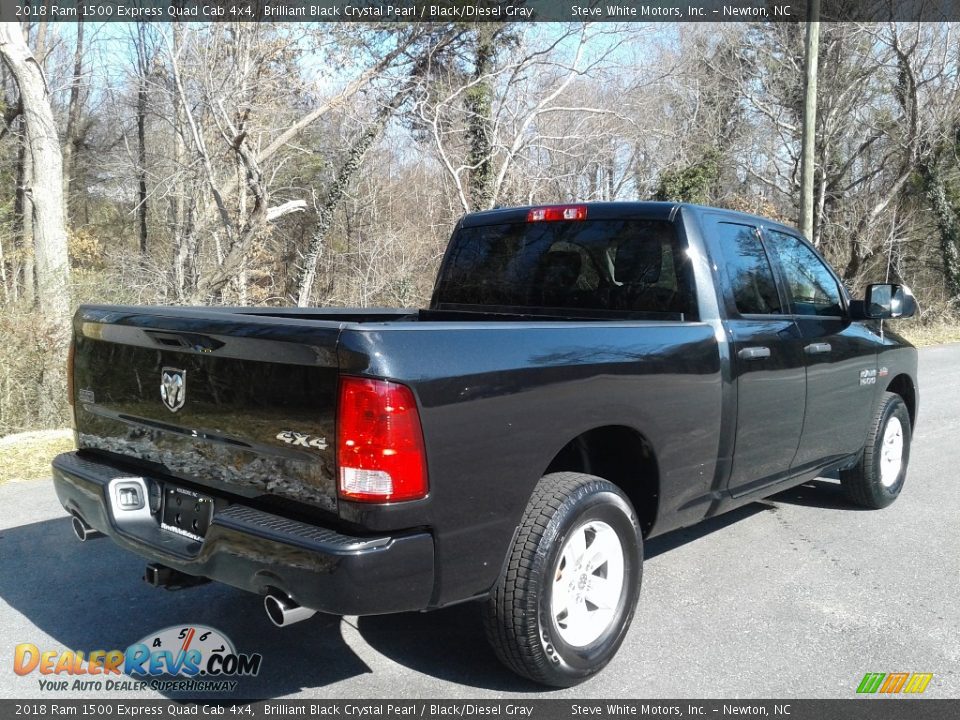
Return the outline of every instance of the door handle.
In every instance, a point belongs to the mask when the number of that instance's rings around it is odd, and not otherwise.
[[[770,357],[771,353],[769,348],[764,346],[756,346],[741,349],[738,353],[738,358],[745,360],[766,358]]]
[[[808,345],[804,349],[805,353],[811,355],[829,353],[833,349],[829,343],[813,343]]]

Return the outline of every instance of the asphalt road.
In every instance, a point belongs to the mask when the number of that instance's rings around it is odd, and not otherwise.
[[[122,649],[150,632],[181,623],[201,623],[223,630],[242,652],[261,652],[265,658],[258,678],[242,680],[241,697],[351,698],[656,697],[851,697],[864,672],[933,672],[926,696],[960,698],[960,483],[960,344],[921,350],[920,416],[906,488],[897,503],[882,511],[859,511],[845,503],[834,481],[820,480],[694,527],[649,541],[639,610],[619,655],[599,677],[573,689],[547,692],[504,671],[484,642],[474,605],[430,613],[365,618],[318,616],[287,629],[275,629],[263,614],[260,598],[215,583],[180,592],[156,591],[140,581],[144,563],[104,540],[79,544],[48,480],[0,486],[0,698],[43,697],[35,674],[22,678],[11,672],[14,645],[28,641],[43,649]],[[111,697],[163,697],[150,692],[114,693]],[[75,692],[57,697],[103,697],[101,692]]]

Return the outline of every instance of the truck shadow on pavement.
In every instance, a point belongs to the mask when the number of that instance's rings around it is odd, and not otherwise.
[[[860,507],[849,500],[844,493],[838,479],[826,477],[815,479],[772,496],[768,500],[773,502],[820,509],[862,512],[873,512],[867,508]]]
[[[479,603],[468,603],[438,611],[390,616],[362,617],[358,619],[358,630],[369,645],[396,662],[422,673],[470,686],[519,692],[550,690],[521,680],[511,685],[512,674],[505,678],[492,651],[487,647],[481,625]],[[645,542],[644,554],[647,560],[706,537],[763,512],[776,512],[778,503],[847,510],[855,508],[844,497],[837,482],[819,479],[761,501],[749,504],[691,526],[666,533]]]
[[[238,652],[264,655],[259,676],[239,678],[236,693],[201,695],[212,699],[267,699],[302,692],[322,698],[321,687],[374,672],[343,637],[358,632],[347,625],[354,620],[320,614],[290,628],[278,629],[267,620],[260,597],[216,583],[173,592],[150,587],[141,581],[145,561],[116,547],[106,538],[80,543],[73,537],[68,516],[0,530],[0,598],[27,621],[7,618],[2,636],[12,644],[32,643],[44,650],[123,650],[152,633],[171,626],[205,625],[218,629],[232,640]],[[480,688],[517,692],[543,691],[543,687],[521,680],[500,665],[484,640],[476,605],[468,604],[425,614],[415,613],[358,619],[361,638],[389,659],[432,676]],[[45,676],[36,671],[22,678],[10,673],[13,697],[42,697],[38,679],[89,680],[90,676]],[[376,695],[397,697],[422,694],[407,685],[376,683]],[[102,691],[101,697],[137,696],[129,692],[113,695]],[[119,674],[114,680],[144,680]],[[177,699],[177,693],[163,692],[164,696]],[[429,695],[442,695],[440,687]]]
[[[427,613],[409,613],[400,615],[362,617],[358,619],[358,630],[369,645],[392,660],[420,673],[468,686],[519,693],[526,692],[550,693],[556,690],[526,681],[503,669],[485,640],[481,619],[480,604],[475,601]],[[645,543],[645,558],[650,558],[704,537],[769,508],[759,504],[751,504],[704,522],[654,538]]]
[[[231,639],[239,653],[262,653],[264,657],[258,677],[237,679],[240,685],[230,699],[276,697],[326,685],[372,671],[350,648],[341,635],[339,617],[318,615],[293,629],[275,629],[264,613],[260,597],[215,583],[175,592],[154,589],[141,580],[145,561],[114,546],[107,538],[80,544],[72,535],[68,517],[0,530],[0,597],[40,631],[36,635],[20,630],[10,640],[15,643],[33,642],[42,651],[52,649],[67,650],[124,649],[148,635],[170,626],[203,624],[218,629]],[[55,678],[34,673],[16,680],[13,694],[25,697],[41,696],[37,680]],[[120,680],[143,680],[122,675],[114,677]],[[69,675],[56,678],[74,681]],[[52,643],[39,634],[50,635]],[[85,681],[91,676],[75,676]]]
[[[0,598],[28,621],[7,620],[1,636],[13,644],[31,642],[43,650],[122,650],[164,627],[202,624],[218,629],[233,641],[238,652],[264,655],[259,676],[240,678],[236,693],[203,695],[212,699],[267,699],[304,692],[309,696],[323,696],[315,690],[375,671],[350,647],[361,639],[370,647],[362,650],[442,682],[438,685],[428,681],[418,691],[395,681],[395,670],[388,667],[383,678],[369,686],[379,696],[442,696],[444,681],[481,689],[518,693],[544,692],[550,690],[517,677],[500,665],[484,638],[478,603],[468,603],[428,613],[411,613],[346,619],[320,614],[291,628],[277,629],[266,618],[260,597],[216,583],[174,592],[155,589],[141,582],[145,561],[102,539],[81,544],[74,539],[67,517],[0,530]],[[776,511],[778,503],[850,510],[838,484],[818,480],[688,527],[651,539],[644,547],[648,559],[703,538],[763,511]],[[39,672],[13,678],[12,694],[19,697],[40,697]],[[360,684],[352,696],[359,697],[364,691]],[[31,636],[28,623],[39,631]],[[176,693],[162,693],[175,700]]]

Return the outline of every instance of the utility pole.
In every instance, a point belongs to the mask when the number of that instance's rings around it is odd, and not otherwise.
[[[809,0],[807,11],[807,24],[805,50],[805,86],[802,134],[801,177],[801,203],[800,224],[803,235],[814,242],[814,183],[815,161],[815,138],[817,107],[817,88],[820,6],[820,0]]]

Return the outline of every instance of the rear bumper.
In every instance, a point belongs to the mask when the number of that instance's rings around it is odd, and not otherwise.
[[[286,593],[303,606],[327,613],[346,615],[367,615],[427,609],[433,592],[434,574],[434,546],[431,534],[422,532],[391,537],[351,537],[328,529],[264,512],[244,505],[219,503],[203,542],[160,529],[159,522],[146,511],[135,518],[118,509],[110,493],[110,481],[130,477],[130,473],[98,460],[93,461],[76,453],[61,454],[52,461],[55,490],[64,508],[127,550],[190,575],[202,576],[259,594],[275,589]]]

